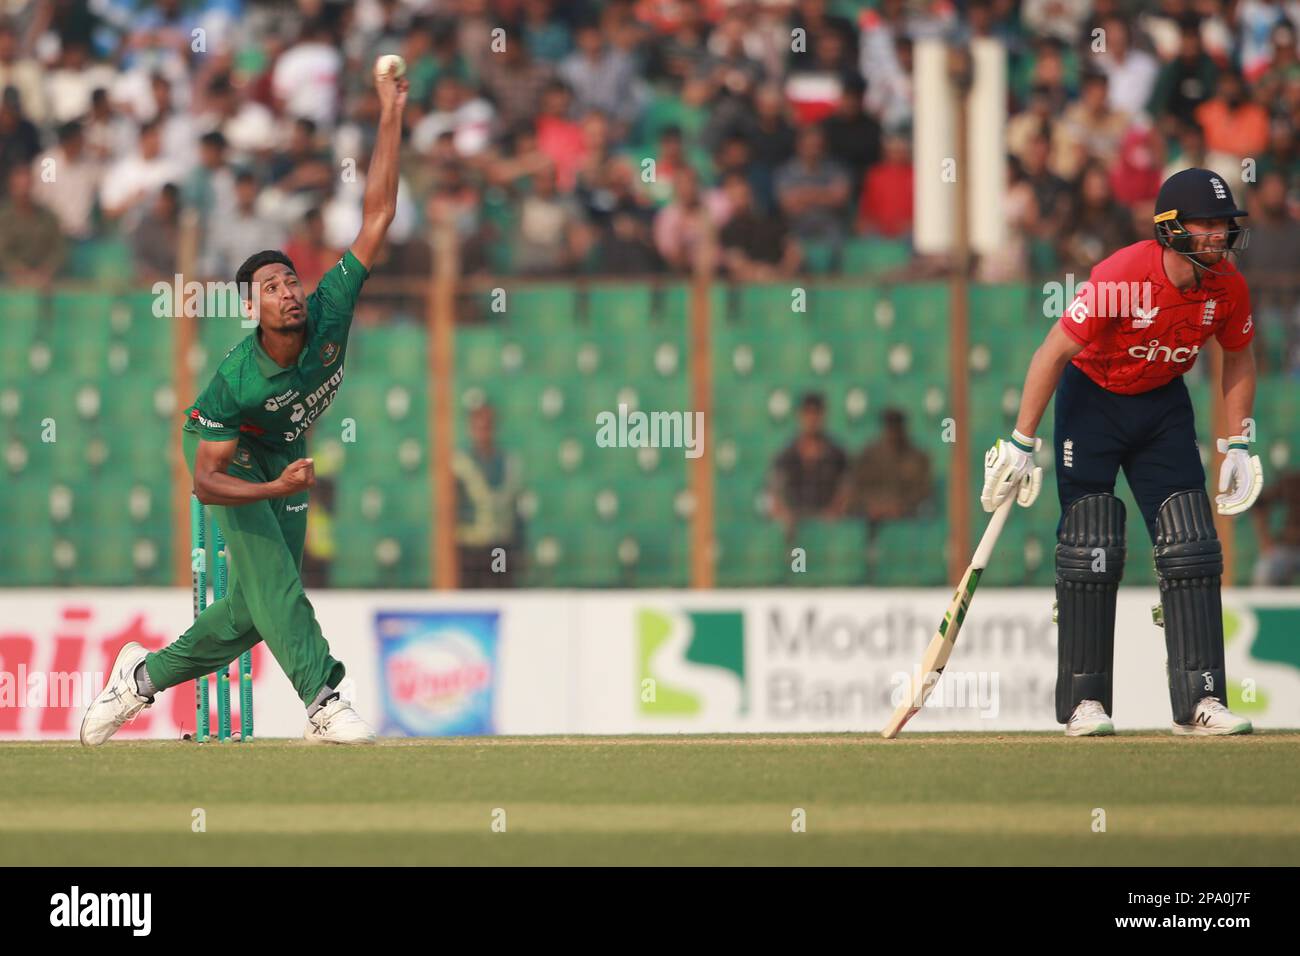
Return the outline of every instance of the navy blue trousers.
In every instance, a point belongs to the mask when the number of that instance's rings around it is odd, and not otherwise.
[[[1058,536],[1065,512],[1076,499],[1091,493],[1114,493],[1117,472],[1121,467],[1144,517],[1153,546],[1158,508],[1174,492],[1205,487],[1206,477],[1197,446],[1193,407],[1182,375],[1159,387],[1136,395],[1114,394],[1102,388],[1071,363],[1067,365],[1055,393],[1054,430],[1056,476],[1062,515],[1057,527]]]

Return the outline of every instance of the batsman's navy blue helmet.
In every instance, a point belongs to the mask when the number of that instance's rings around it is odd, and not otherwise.
[[[1227,219],[1228,225],[1225,245],[1216,251],[1226,256],[1247,247],[1249,230],[1241,228],[1236,220],[1249,214],[1237,206],[1227,182],[1215,172],[1200,167],[1180,170],[1165,181],[1158,194],[1153,221],[1157,241],[1188,259],[1200,268],[1217,275],[1227,272],[1212,269],[1198,261],[1192,249],[1193,239],[1183,223],[1194,220]]]

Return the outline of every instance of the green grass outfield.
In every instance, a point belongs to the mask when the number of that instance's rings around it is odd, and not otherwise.
[[[0,864],[533,864],[1295,864],[1300,861],[1300,732],[1271,732],[1243,738],[1177,738],[1157,733],[1071,740],[1056,734],[907,734],[894,742],[867,735],[824,735],[394,739],[370,748],[330,748],[289,741],[199,745],[181,742],[114,742],[92,751],[71,743],[0,743]],[[806,833],[792,833],[792,811],[806,811]],[[1106,833],[1093,832],[1094,807],[1106,811]],[[192,832],[194,810],[206,813],[206,833]],[[492,832],[495,809],[504,809],[506,832]]]

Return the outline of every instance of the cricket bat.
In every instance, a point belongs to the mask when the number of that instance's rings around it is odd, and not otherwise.
[[[894,738],[908,721],[920,710],[941,676],[950,656],[981,576],[1016,498],[1013,492],[998,508],[992,516],[936,633],[925,651],[918,678],[912,680],[907,695],[894,712],[881,734],[886,739]]]

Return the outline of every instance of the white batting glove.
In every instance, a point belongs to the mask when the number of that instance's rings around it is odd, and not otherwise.
[[[993,512],[1009,497],[1014,494],[1022,505],[1027,507],[1036,497],[1041,484],[1041,468],[1038,475],[1036,485],[1032,477],[1028,487],[1021,486],[1023,479],[1034,472],[1033,453],[1042,446],[1041,438],[1026,436],[1014,430],[1010,440],[999,439],[987,452],[985,458],[985,479],[981,499],[982,506],[986,512]]]
[[[1217,450],[1225,455],[1219,474],[1219,494],[1216,499],[1218,513],[1224,515],[1234,515],[1245,511],[1252,506],[1262,491],[1263,480],[1261,460],[1258,455],[1250,455],[1248,448],[1249,442],[1245,436],[1237,435],[1227,439],[1217,439]]]

